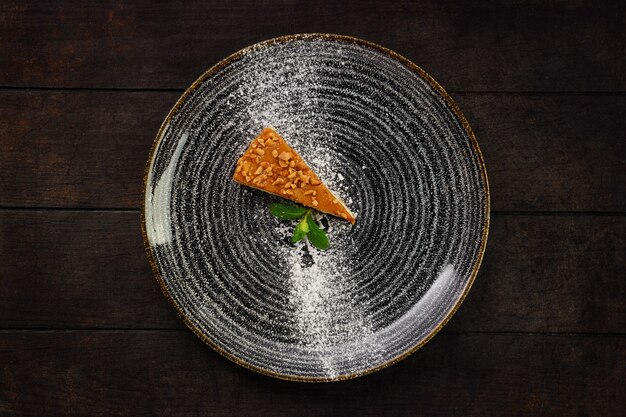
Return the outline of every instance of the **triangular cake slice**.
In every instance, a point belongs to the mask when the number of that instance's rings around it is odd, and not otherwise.
[[[332,193],[311,169],[297,152],[289,146],[283,138],[272,128],[266,128],[252,142],[241,158],[238,160],[233,178],[236,182],[276,195],[329,214],[343,218],[354,224],[356,220],[355,217],[342,200]]]

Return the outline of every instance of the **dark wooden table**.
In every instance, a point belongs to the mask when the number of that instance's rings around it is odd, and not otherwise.
[[[51,415],[364,416],[622,416],[626,411],[626,13],[622,2],[538,0],[505,2],[440,0],[417,4],[393,1],[238,2],[194,1],[185,3],[137,1],[4,1],[0,2],[0,415]],[[310,384],[281,381],[250,372],[219,356],[186,329],[160,292],[145,258],[140,231],[140,195],[144,165],[159,125],[182,91],[207,68],[241,47],[272,37],[305,31],[349,34],[382,44],[410,58],[436,78],[453,95],[474,128],[485,157],[492,190],[492,225],[483,265],[467,300],[443,331],[411,357],[381,372],[342,383]]]

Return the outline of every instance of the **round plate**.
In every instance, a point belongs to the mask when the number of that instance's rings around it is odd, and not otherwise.
[[[326,381],[350,378],[381,369],[409,355],[434,335],[458,308],[477,272],[486,242],[489,217],[489,198],[486,174],[479,148],[468,124],[448,94],[419,67],[394,52],[362,40],[338,35],[313,34],[282,37],[257,44],[235,53],[206,72],[184,93],[163,123],[152,150],[144,179],[143,233],[148,256],[161,287],[187,325],[215,350],[241,365],[271,376],[308,381]],[[295,222],[281,222],[271,216],[267,206],[280,198],[234,183],[232,176],[236,162],[253,138],[266,126],[273,126],[357,215],[357,225],[329,216],[318,216],[332,243],[327,252],[314,249],[305,241],[292,246],[289,241]]]

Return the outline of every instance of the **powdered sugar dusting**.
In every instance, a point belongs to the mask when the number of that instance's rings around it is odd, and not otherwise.
[[[169,121],[152,161],[146,187],[146,227],[151,250],[170,297],[195,330],[230,357],[257,369],[293,378],[326,380],[355,375],[386,364],[414,348],[446,318],[469,283],[482,246],[485,221],[484,177],[471,140],[455,114],[437,91],[414,71],[377,49],[351,41],[334,41],[318,36],[305,37],[253,47],[200,82]],[[304,240],[293,246],[289,241],[297,221],[279,221],[268,214],[268,204],[280,198],[234,183],[231,177],[236,161],[254,137],[267,125],[277,130],[357,216],[356,226],[330,215],[315,214],[319,224],[327,230],[331,242],[329,250],[319,251]]]

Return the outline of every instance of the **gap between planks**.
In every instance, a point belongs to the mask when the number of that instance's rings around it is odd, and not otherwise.
[[[182,93],[186,91],[186,88],[173,87],[169,88],[165,87],[161,88],[157,87],[153,88],[117,87],[57,87],[35,86],[5,86],[0,86],[0,91],[40,91],[63,92],[167,92],[169,93],[174,92]],[[546,95],[563,96],[626,96],[626,91],[535,91],[513,90],[445,90],[450,94],[455,95],[507,95],[530,96],[542,96]]]

